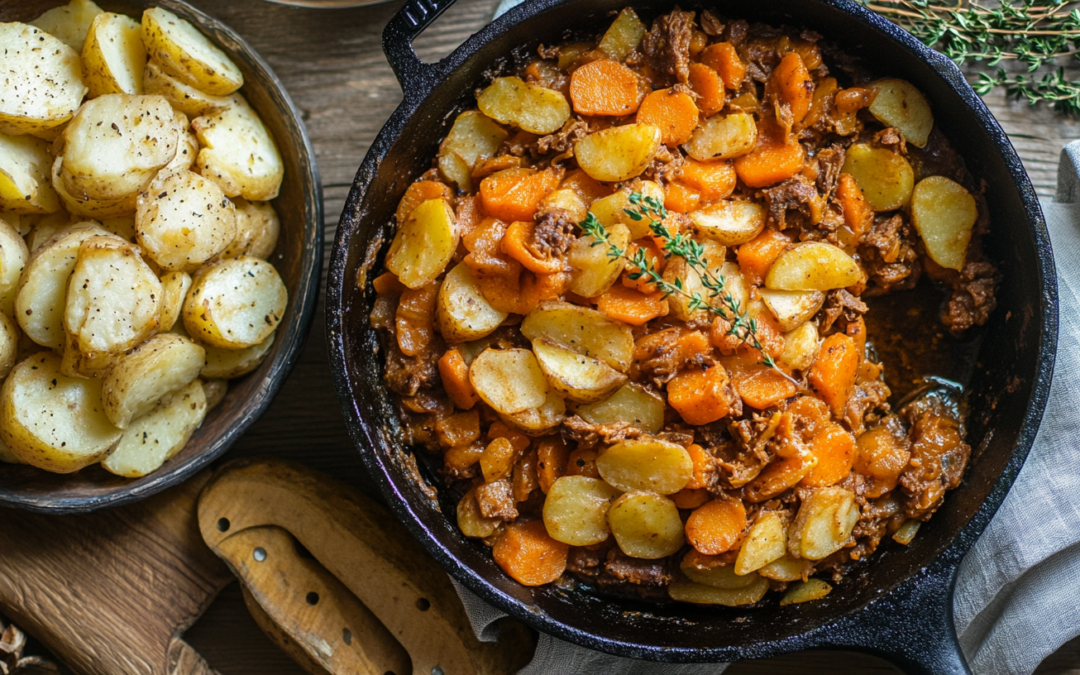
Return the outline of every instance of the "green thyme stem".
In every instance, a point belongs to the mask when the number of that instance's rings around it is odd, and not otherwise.
[[[623,211],[634,221],[647,220],[651,232],[664,242],[662,249],[666,257],[674,256],[683,259],[698,276],[702,285],[708,292],[708,299],[701,298],[701,293],[687,291],[681,279],[676,278],[674,282],[665,281],[640,247],[631,258],[625,250],[611,243],[609,233],[590,211],[579,226],[584,234],[592,236],[595,240],[594,245],[607,245],[609,258],[622,258],[637,269],[629,274],[631,281],[645,277],[661,291],[665,298],[676,295],[687,299],[690,311],[703,310],[720,317],[730,324],[727,334],[752,347],[761,355],[763,364],[773,369],[801,389],[801,384],[785,373],[765,350],[759,339],[757,322],[726,289],[726,281],[723,275],[715,275],[710,271],[703,246],[684,233],[673,235],[662,222],[669,216],[662,203],[635,191],[629,198],[632,207]]]

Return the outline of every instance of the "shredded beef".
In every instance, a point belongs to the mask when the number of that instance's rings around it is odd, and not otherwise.
[[[905,513],[910,518],[927,519],[943,502],[945,492],[958,486],[970,456],[970,446],[964,441],[961,426],[956,414],[936,394],[921,398],[907,405],[900,412],[910,423],[911,456],[908,466],[901,475],[900,483],[906,496]]]
[[[561,258],[566,256],[575,240],[574,231],[575,225],[573,217],[563,209],[554,208],[538,212],[538,216],[531,239],[527,244],[530,251],[540,259],[546,259]]]
[[[832,195],[837,185],[845,157],[845,149],[837,143],[831,146],[820,150],[815,157],[815,162],[817,174],[816,185],[818,193],[827,199]]]
[[[627,583],[639,586],[653,586],[660,587],[668,585],[673,580],[673,575],[668,567],[667,559],[651,560],[628,557],[617,548],[613,548],[608,552],[603,574],[597,580],[602,585],[607,585]]]
[[[578,416],[572,414],[563,421],[564,436],[577,443],[579,447],[584,449],[591,448],[601,443],[608,444],[640,437],[644,432],[638,428],[625,423],[610,425],[598,425],[590,423]]]
[[[601,546],[592,546],[588,547],[570,547],[567,563],[567,570],[578,575],[593,579],[599,576],[602,570],[602,565],[606,557],[606,550]]]
[[[768,215],[770,220],[777,224],[778,229],[783,230],[790,226],[787,222],[788,212],[793,210],[802,215],[809,224],[817,224],[822,218],[824,204],[814,184],[802,175],[797,175],[774,187],[766,189],[763,192],[767,206]]]
[[[844,289],[835,289],[828,292],[824,303],[818,315],[820,319],[819,331],[824,334],[830,331],[837,320],[842,319],[842,327],[846,327],[848,323],[855,321],[862,315],[868,312],[869,308],[856,296]]]
[[[486,483],[477,487],[475,493],[480,512],[485,518],[502,520],[508,522],[512,521],[519,516],[514,497],[511,482],[505,478],[490,483]]]
[[[421,388],[438,386],[441,382],[437,365],[440,352],[436,350],[425,351],[415,356],[408,356],[401,352],[394,337],[390,336],[385,342],[387,346],[386,373],[385,377],[391,390],[403,396],[414,396]]]
[[[662,386],[672,379],[683,365],[683,356],[679,348],[679,341],[680,333],[673,329],[658,332],[647,336],[637,341],[635,345],[634,355],[635,379],[638,374],[651,380],[658,386]]]
[[[897,129],[890,127],[876,133],[873,140],[880,146],[894,151],[903,154],[907,153],[906,141],[902,133]]]
[[[898,501],[891,497],[884,497],[868,503],[860,509],[860,518],[852,532],[852,536],[856,543],[854,547],[846,550],[851,560],[860,560],[872,554],[879,545],[882,538],[887,534],[890,522],[900,513],[901,507]]]
[[[701,29],[705,34],[714,37],[721,35],[724,29],[724,23],[710,10],[706,9],[701,14],[699,21]]]
[[[558,132],[538,138],[535,143],[533,155],[540,156],[550,152],[563,153],[569,151],[574,144],[590,133],[590,125],[579,117],[573,117],[565,123],[563,127]]]
[[[749,30],[749,23],[744,20],[736,20],[728,23],[723,32],[723,41],[729,42],[735,47],[741,46],[748,36]]]
[[[922,267],[916,246],[917,235],[902,214],[897,213],[890,217],[879,217],[875,219],[872,229],[862,238],[859,252],[864,266],[874,287],[869,290],[868,294],[873,295],[899,290],[914,288],[922,272]]]
[[[654,22],[650,31],[645,36],[642,42],[642,50],[652,66],[658,71],[675,77],[678,82],[687,83],[689,75],[689,50],[692,33],[694,13],[675,9],[670,13],[657,18]]]
[[[557,59],[561,52],[561,46],[556,45],[554,46],[546,46],[542,44],[538,46],[538,54],[542,59],[549,60]]]
[[[953,334],[959,334],[975,325],[981,325],[986,322],[996,306],[995,290],[1000,276],[995,266],[988,262],[970,262],[965,265],[954,284],[952,294],[943,313],[942,320]]]
[[[888,401],[891,391],[882,379],[874,379],[857,385],[846,406],[844,418],[850,428],[856,436],[860,435],[864,432],[866,422],[875,422],[888,412],[890,408]]]
[[[772,434],[770,422],[771,417],[754,414],[751,419],[740,420],[724,427],[718,424],[707,425],[697,428],[704,448],[716,459],[716,482],[708,487],[712,492],[722,489],[737,489],[755,479],[773,456],[767,447]]]
[[[663,182],[668,182],[680,173],[685,163],[685,159],[681,152],[677,149],[673,152],[662,144],[658,149],[654,157],[640,177]]]

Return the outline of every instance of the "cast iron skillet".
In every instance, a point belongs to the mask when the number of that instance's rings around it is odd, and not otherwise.
[[[884,655],[914,673],[969,673],[956,641],[950,601],[956,567],[1001,503],[1029,451],[1045,407],[1056,347],[1057,293],[1050,244],[1036,196],[1006,136],[951,62],[920,44],[903,31],[849,0],[763,0],[753,3],[713,0],[707,5],[726,15],[814,29],[879,72],[911,80],[928,96],[938,123],[977,177],[985,179],[993,229],[985,248],[1005,274],[997,309],[986,331],[970,384],[969,439],[974,457],[965,480],[909,547],[887,545],[819,602],[783,607],[770,598],[761,607],[735,608],[658,605],[552,587],[526,588],[513,581],[495,565],[485,547],[466,540],[445,513],[453,514],[451,500],[439,505],[424,495],[407,463],[390,393],[384,384],[377,338],[367,322],[373,296],[369,281],[391,232],[394,210],[407,185],[427,169],[457,111],[474,106],[473,93],[513,50],[558,42],[567,29],[599,31],[628,0],[531,0],[493,22],[436,65],[419,61],[410,42],[454,0],[409,0],[384,31],[384,50],[404,90],[404,100],[378,136],[358,172],[338,228],[329,272],[327,316],[333,374],[351,435],[385,500],[423,545],[458,581],[487,601],[537,629],[584,646],[627,657],[680,662],[730,661],[824,646],[862,650]],[[634,0],[630,3],[647,21],[673,8],[672,0]]]

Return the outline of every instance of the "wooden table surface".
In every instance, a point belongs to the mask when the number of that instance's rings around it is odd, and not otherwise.
[[[326,219],[324,244],[327,262],[337,221],[355,173],[372,140],[401,99],[401,91],[383,55],[380,43],[381,30],[401,3],[337,10],[310,10],[285,7],[258,0],[188,0],[232,27],[260,52],[283,81],[302,113],[314,145],[323,181]],[[365,477],[358,456],[346,434],[329,373],[321,307],[299,363],[272,406],[229,453],[227,457],[273,455],[298,461],[328,472],[345,481],[364,487]],[[301,675],[302,671],[264,637],[248,614],[236,584],[227,588],[202,619],[188,632],[187,639],[221,675]],[[1062,144],[1080,136],[1080,121],[1059,116],[1046,109],[1035,109],[994,94],[987,102],[1012,138],[1040,195],[1053,195],[1058,156]],[[734,665],[726,671],[729,675],[887,673],[900,672],[884,661],[867,655],[820,651]],[[498,0],[460,0],[414,43],[422,59],[435,60],[446,55],[490,19]],[[1045,661],[1038,673],[1080,673],[1080,643],[1071,643]]]

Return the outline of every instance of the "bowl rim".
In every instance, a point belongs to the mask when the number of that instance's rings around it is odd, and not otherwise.
[[[277,329],[290,339],[276,356],[253,397],[246,402],[240,420],[223,434],[215,438],[200,452],[186,461],[154,471],[138,483],[130,482],[102,494],[79,497],[22,496],[17,492],[0,490],[0,506],[44,514],[80,514],[139,501],[187,480],[225,453],[268,408],[300,357],[313,323],[318,302],[324,252],[322,183],[314,149],[300,111],[278,76],[258,52],[230,26],[182,0],[120,0],[101,4],[133,4],[147,7],[160,6],[195,24],[214,44],[231,55],[241,52],[253,69],[266,79],[269,89],[284,107],[283,121],[299,151],[298,162],[301,174],[294,179],[303,182],[304,235],[297,295],[290,297],[286,320]]]
[[[376,137],[357,173],[337,228],[328,272],[326,316],[331,368],[346,424],[367,471],[396,516],[456,581],[494,607],[529,625],[561,639],[618,656],[674,662],[701,662],[755,657],[821,646],[828,640],[827,629],[842,623],[845,617],[862,612],[878,600],[872,599],[832,621],[789,638],[764,637],[755,647],[704,646],[692,648],[646,646],[603,636],[567,625],[505,592],[449,551],[398,488],[389,466],[393,461],[370,449],[382,442],[354,405],[346,364],[350,358],[345,346],[345,289],[350,244],[356,229],[354,220],[387,153],[400,140],[403,125],[414,117],[440,81],[505,31],[572,0],[533,0],[515,6],[468,38],[448,56],[433,64],[421,63],[409,47],[389,45],[384,34],[384,47],[405,90],[404,100]],[[943,594],[950,599],[944,611],[951,626],[951,584],[959,561],[989,522],[1010,489],[1036,437],[1046,406],[1056,353],[1058,320],[1056,272],[1048,233],[1037,195],[1007,135],[952,61],[918,41],[906,31],[852,0],[815,0],[854,17],[879,36],[895,42],[928,65],[963,102],[972,119],[990,137],[1009,172],[1033,234],[1038,262],[1038,287],[1043,308],[1037,361],[1023,422],[1008,463],[970,520],[955,533],[938,556],[885,590],[888,595],[923,581],[944,586]],[[441,1],[425,11],[431,0],[406,3],[407,19],[417,34],[448,5]]]

